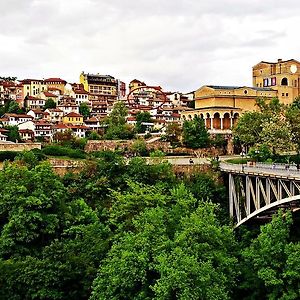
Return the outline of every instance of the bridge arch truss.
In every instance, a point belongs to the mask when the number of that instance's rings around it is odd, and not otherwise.
[[[229,172],[229,207],[230,215],[237,227],[249,220],[258,219],[270,219],[273,213],[280,208],[289,208],[296,211],[300,206],[300,178],[293,178],[281,176],[275,176],[263,174],[252,174],[240,172]]]

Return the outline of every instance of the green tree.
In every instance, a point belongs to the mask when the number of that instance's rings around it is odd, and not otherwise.
[[[4,128],[8,130],[8,132],[6,134],[8,138],[6,138],[10,141],[15,142],[17,141],[20,142],[21,140],[20,133],[19,135],[18,127],[14,125],[15,126],[5,126]]]
[[[167,124],[166,128],[165,137],[166,135],[166,140],[170,142],[172,146],[176,146],[180,145],[180,143],[182,135],[182,128],[180,124],[172,122],[172,123]]]
[[[152,122],[150,113],[148,112],[138,112],[136,116],[136,123],[135,127],[137,132],[140,133],[145,133],[146,129],[147,129],[147,125],[141,124],[144,123],[150,123]]]
[[[94,282],[91,300],[98,299],[230,299],[230,293],[234,284],[237,260],[234,255],[235,244],[232,229],[219,224],[214,214],[215,206],[208,203],[202,203],[197,208],[197,200],[181,185],[172,189],[168,195],[155,192],[155,197],[153,197],[153,190],[136,194],[134,187],[132,194],[128,194],[122,199],[122,195],[118,194],[117,211],[122,214],[122,218],[128,219],[128,215],[132,220],[130,230],[121,236],[113,245],[106,258],[100,267],[98,275]],[[132,212],[136,211],[131,207],[134,198],[134,207],[140,207],[132,219]],[[137,199],[137,195],[148,199],[145,204]],[[117,212],[114,207],[113,212]]]
[[[79,108],[79,112],[82,116],[83,114],[84,119],[86,119],[90,117],[90,108],[87,103],[84,102],[80,104]]]
[[[7,110],[8,113],[20,113],[21,111],[19,105],[16,101],[9,101],[9,104]]]
[[[203,148],[208,146],[209,142],[209,134],[205,126],[203,119],[200,118],[196,116],[193,120],[189,121],[185,121],[183,125],[183,142],[187,147],[192,148]]]
[[[299,272],[299,242],[293,243],[290,242],[290,229],[292,222],[292,216],[290,212],[279,211],[279,213],[273,217],[272,222],[261,227],[261,232],[257,238],[252,241],[249,247],[242,251],[242,269],[244,278],[241,285],[244,291],[242,295],[243,299],[299,299],[300,295]]]
[[[300,155],[300,97],[299,97],[294,100],[294,102],[287,108],[286,113],[286,117],[290,127],[291,131],[291,137],[292,141],[295,145],[297,150],[298,156]]]
[[[54,100],[51,98],[49,98],[45,101],[44,110],[49,109],[51,109],[56,108],[56,104]]]
[[[140,155],[142,156],[147,155],[148,151],[147,150],[147,146],[145,141],[141,139],[136,139],[138,140],[135,140],[131,147],[131,149],[135,154]]]
[[[108,127],[106,132],[104,138],[109,139],[129,139],[133,138],[134,134],[132,126],[128,124],[126,124],[126,118],[128,110],[126,107],[125,103],[121,101],[120,101],[115,104],[113,109],[106,122]]]
[[[286,106],[280,103],[278,98],[274,98],[269,101],[263,98],[258,98],[256,101],[260,111],[254,112],[246,112],[239,120],[236,126],[234,127],[233,132],[235,139],[245,146],[253,146],[258,147],[262,144],[264,144],[270,148],[274,154],[281,151],[293,150],[292,135],[291,127],[286,117]]]

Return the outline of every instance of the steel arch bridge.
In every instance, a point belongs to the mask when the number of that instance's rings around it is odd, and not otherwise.
[[[253,221],[266,220],[271,219],[272,215],[280,208],[288,208],[294,211],[300,209],[300,171],[296,167],[287,169],[281,166],[273,168],[269,165],[262,165],[253,167],[221,163],[220,168],[222,172],[226,172],[228,175],[229,201],[229,212],[234,222],[236,227],[248,222]]]

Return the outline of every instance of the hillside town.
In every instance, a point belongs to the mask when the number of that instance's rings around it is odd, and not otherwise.
[[[252,67],[252,75],[253,83],[252,87],[240,86],[204,85],[197,89],[188,93],[170,91],[166,91],[160,86],[150,86],[146,83],[137,79],[132,80],[127,87],[124,82],[110,75],[92,74],[82,72],[79,77],[79,83],[70,83],[60,78],[34,79],[18,79],[14,77],[0,77],[0,94],[1,116],[0,141],[11,143],[15,141],[8,141],[7,133],[10,126],[17,126],[21,142],[28,143],[36,141],[51,142],[57,133],[72,131],[75,137],[84,138],[92,131],[100,132],[105,129],[105,120],[111,113],[115,104],[122,101],[128,110],[126,120],[129,125],[136,125],[136,115],[141,112],[149,112],[151,120],[145,123],[148,132],[162,133],[168,123],[180,123],[186,120],[190,120],[197,116],[204,120],[205,126],[211,134],[215,133],[229,135],[233,126],[244,112],[256,110],[255,100],[259,97],[270,99],[276,97],[284,104],[289,104],[300,95],[300,62],[294,59],[285,60],[279,59],[275,62],[268,62],[262,61]]]

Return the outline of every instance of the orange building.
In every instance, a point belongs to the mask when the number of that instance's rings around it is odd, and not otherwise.
[[[294,99],[300,95],[300,62],[294,59],[284,61],[279,58],[277,62],[268,62],[262,61],[253,67],[253,86],[258,87],[268,87],[273,89],[278,92],[277,96],[282,103],[286,104],[290,104]]]
[[[248,87],[222,86],[214,86],[210,85],[208,86],[204,86],[195,91],[195,109],[183,111],[181,114],[181,121],[193,119],[192,118],[196,115],[203,119],[204,119],[206,127],[212,133],[230,133],[233,125],[234,125],[241,114],[247,111],[251,111],[257,109],[255,105],[257,97],[263,97],[270,99],[277,96],[277,91],[270,89],[272,88]]]

